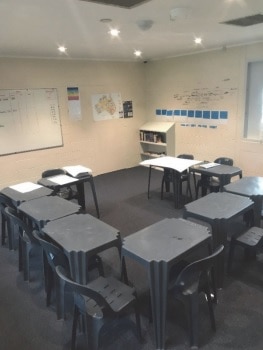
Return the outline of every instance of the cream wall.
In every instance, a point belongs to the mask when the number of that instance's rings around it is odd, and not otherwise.
[[[149,120],[176,120],[176,137],[175,154],[190,153],[194,155],[196,159],[205,160],[213,160],[220,156],[227,156],[233,158],[236,165],[242,167],[244,175],[256,175],[263,176],[263,159],[262,155],[263,147],[262,143],[244,141],[243,136],[243,123],[245,103],[246,78],[247,62],[263,60],[263,43],[192,55],[164,60],[156,62],[148,62],[146,66],[146,114]],[[228,110],[228,121],[224,124],[211,123],[218,126],[214,129],[209,128],[187,127],[180,126],[183,123],[197,123],[184,117],[169,118],[165,117],[156,117],[155,112],[157,108],[172,109],[191,109]],[[197,93],[199,97],[192,96]],[[188,99],[184,97],[191,95]]]
[[[137,165],[140,159],[139,128],[147,120],[172,120],[167,118],[156,118],[155,113],[156,108],[179,109],[220,109],[227,110],[229,114],[227,123],[217,125],[217,129],[181,127],[187,120],[176,117],[175,154],[192,153],[196,159],[214,160],[218,156],[228,156],[233,158],[236,165],[241,167],[245,175],[263,175],[262,143],[245,141],[242,136],[245,100],[247,62],[263,60],[263,43],[157,61],[146,63],[94,62],[62,60],[11,59],[5,58],[0,59],[0,89],[48,88],[46,87],[58,88],[60,114],[64,145],[61,147],[3,156],[0,156],[1,175],[0,180],[0,188],[27,180],[36,181],[44,169],[76,164],[82,164],[92,168],[95,175]],[[134,114],[133,118],[94,122],[91,105],[91,95],[110,92],[120,92],[123,100],[132,100]],[[67,86],[79,86],[81,101],[82,121],[70,121],[67,106]],[[214,92],[216,97],[211,96],[203,97],[198,100],[191,98],[186,105],[184,100],[179,98],[195,91]],[[218,95],[218,91],[224,92]]]
[[[40,178],[43,170],[66,165],[81,164],[90,167],[93,171],[94,175],[134,166],[138,164],[139,158],[138,129],[144,123],[145,115],[145,88],[144,65],[140,63],[124,63],[51,60],[19,59],[0,59],[0,89],[51,88],[58,88],[59,105],[64,147],[41,150],[10,155],[0,156],[0,166],[1,170],[0,183],[0,189],[8,185],[25,181],[35,181]],[[111,92],[120,92],[123,100],[132,100],[134,117],[132,118],[94,122],[91,104],[91,95]],[[82,121],[73,121],[69,119],[67,101],[67,86],[75,86],[79,87],[82,115]]]

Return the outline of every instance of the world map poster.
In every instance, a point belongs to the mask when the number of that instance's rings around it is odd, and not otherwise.
[[[120,93],[103,93],[105,94],[100,94],[92,95],[92,99],[93,119],[96,121],[106,120],[110,119],[114,119],[123,118],[123,105]]]

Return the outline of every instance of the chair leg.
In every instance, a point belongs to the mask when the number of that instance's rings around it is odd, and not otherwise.
[[[211,296],[211,291],[209,287],[208,286],[206,293],[207,300],[209,311],[210,318],[211,324],[213,330],[216,331],[215,316],[214,318],[213,302]]]
[[[227,273],[231,273],[230,272],[232,266],[234,254],[235,244],[234,238],[232,238],[229,246],[229,251],[227,265]]]
[[[73,317],[72,332],[71,349],[71,350],[75,350],[76,342],[77,325],[78,325],[79,312],[76,306],[74,308]]]
[[[2,247],[5,243],[6,235],[6,220],[4,215],[2,213],[1,218],[1,231],[2,235],[1,237],[1,241]]]
[[[30,248],[28,244],[24,242],[22,244],[22,253],[23,265],[24,277],[24,281],[29,281],[29,266],[30,252]]]
[[[47,266],[46,269],[45,277],[46,293],[46,306],[48,307],[51,303],[51,299],[52,291],[54,283],[53,276],[53,272],[50,266]]]
[[[140,315],[137,304],[135,307],[135,311],[136,325],[138,337],[139,341],[142,342],[142,338],[141,325]]]
[[[23,261],[22,257],[23,255],[22,246],[22,242],[20,237],[19,236],[18,249],[18,264],[19,272],[23,270]]]
[[[198,346],[198,333],[199,313],[199,306],[198,293],[197,293],[195,294],[194,294],[189,297],[190,307],[190,344],[192,349],[196,348],[197,350]]]
[[[59,278],[57,275],[54,275],[55,281],[56,302],[57,320],[58,318],[58,320],[65,317],[64,305],[65,303],[65,282],[60,279]]]

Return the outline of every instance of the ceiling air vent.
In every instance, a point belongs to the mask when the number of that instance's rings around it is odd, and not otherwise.
[[[142,4],[151,0],[81,0],[79,1],[83,1],[95,3],[106,5],[118,6],[119,7],[128,8],[128,9]]]
[[[263,15],[261,14],[255,14],[257,15],[253,15],[240,18],[227,21],[223,22],[220,23],[225,24],[227,24],[239,26],[244,27],[251,26],[257,24],[263,23]]]

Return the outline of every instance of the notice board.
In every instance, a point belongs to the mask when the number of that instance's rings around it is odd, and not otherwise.
[[[4,90],[0,90],[0,155],[10,154],[15,153],[33,150],[62,146],[63,142],[62,137],[57,91],[55,88],[42,88],[40,89],[26,89]]]

